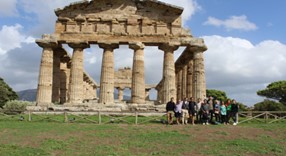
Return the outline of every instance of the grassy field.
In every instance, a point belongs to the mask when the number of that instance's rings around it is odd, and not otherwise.
[[[248,123],[235,126],[213,125],[206,126],[200,125],[190,126],[192,125],[164,125],[159,123],[149,123],[140,125],[128,124],[106,124],[100,125],[89,123],[80,122],[76,123],[51,122],[46,120],[40,121],[29,122],[25,121],[20,121],[15,116],[14,120],[10,119],[0,119],[0,155],[6,156],[13,155],[23,156],[28,155],[107,155],[113,156],[118,155],[189,155],[279,155],[283,156],[286,155],[286,122],[272,124],[254,123]],[[59,115],[54,119],[63,120]]]

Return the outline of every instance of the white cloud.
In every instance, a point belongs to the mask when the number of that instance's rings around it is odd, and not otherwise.
[[[4,55],[5,54],[10,50],[21,47],[21,43],[32,42],[30,41],[34,39],[31,37],[27,37],[20,32],[22,28],[22,26],[18,24],[13,25],[15,26],[8,26],[6,25],[2,26],[2,27],[0,31],[0,55]]]
[[[208,51],[205,54],[206,64],[206,75],[208,88],[212,88],[225,90],[231,97],[239,99],[241,102],[245,102],[250,105],[261,99],[256,95],[256,91],[260,89],[264,89],[266,84],[286,78],[285,64],[286,60],[286,45],[276,41],[269,40],[261,42],[254,46],[250,41],[243,39],[230,37],[212,36],[204,36],[205,43],[208,47]]]
[[[202,24],[205,25],[210,25],[214,26],[219,27],[223,26],[224,27],[229,31],[230,30],[240,30],[247,31],[256,30],[257,28],[257,26],[253,23],[249,21],[248,22],[247,16],[243,15],[239,16],[232,16],[228,19],[225,20],[221,20],[214,17],[208,17],[208,20]]]
[[[0,0],[0,17],[6,17],[17,16],[18,13],[17,10],[16,6],[17,0]]]

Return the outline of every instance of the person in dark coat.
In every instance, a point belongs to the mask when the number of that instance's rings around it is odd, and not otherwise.
[[[191,119],[192,125],[196,124],[194,122],[196,114],[196,109],[197,105],[193,97],[191,97],[189,103],[189,115]]]
[[[238,121],[238,113],[239,107],[237,103],[236,104],[236,100],[233,99],[231,105],[231,116],[232,118],[234,123],[233,124],[233,125],[237,125]]]
[[[175,104],[173,96],[170,101],[166,104],[166,108],[167,118],[168,124],[172,124],[173,122],[173,118],[174,116]]]

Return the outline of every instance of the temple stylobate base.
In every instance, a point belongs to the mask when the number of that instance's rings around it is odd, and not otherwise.
[[[108,105],[117,104],[117,102],[124,102],[123,91],[126,87],[131,89],[131,101],[127,102],[135,105],[142,105],[150,103],[149,96],[150,89],[156,88],[158,97],[155,103],[165,104],[173,97],[179,100],[185,97],[205,98],[206,87],[204,67],[204,59],[203,52],[207,49],[204,43],[203,39],[195,38],[187,30],[182,27],[182,16],[183,8],[158,1],[148,0],[144,1],[124,0],[117,0],[116,3],[105,3],[95,0],[73,3],[62,9],[57,9],[55,12],[58,18],[56,22],[55,31],[52,35],[43,35],[42,39],[36,41],[43,49],[42,62],[41,60],[37,98],[38,105],[48,105],[53,103],[62,104],[68,106],[79,105],[90,102],[96,105]],[[149,87],[145,81],[145,63],[144,48],[147,46],[155,46],[164,52],[162,75],[161,81],[156,85]],[[94,50],[92,45],[97,45],[103,50],[102,63],[101,67],[95,66],[97,69],[101,68],[100,81],[99,86],[84,70],[84,51],[89,48],[90,52],[99,53]],[[132,68],[122,71],[122,73],[116,73],[114,65],[114,54],[121,45],[127,45],[134,51]],[[174,54],[178,48],[183,46],[187,47],[178,60],[174,61]],[[62,46],[68,44],[73,50],[71,57]],[[115,100],[114,95],[114,89],[118,89],[119,98]],[[124,71],[128,76],[124,75]]]

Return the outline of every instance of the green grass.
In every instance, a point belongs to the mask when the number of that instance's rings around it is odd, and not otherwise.
[[[48,119],[40,120],[43,116],[33,116],[32,122],[24,121],[19,121],[17,116],[7,119],[0,119],[0,155],[6,156],[13,155],[42,155],[109,155],[113,156],[122,155],[178,155],[277,155],[286,156],[286,126],[285,122],[268,124],[260,123],[246,123],[236,126],[212,125],[208,126],[198,125],[194,126],[188,125],[164,125],[159,122],[150,122],[140,125],[121,123],[110,123],[101,125],[90,123],[76,117],[75,123],[64,123],[64,116],[55,115],[50,117],[50,119],[56,119],[62,122],[57,122]],[[133,122],[134,117],[127,117],[127,121]],[[97,116],[90,116],[88,119],[97,120]],[[138,121],[144,121],[150,118],[141,117]],[[103,117],[103,120],[110,121],[110,117]]]

